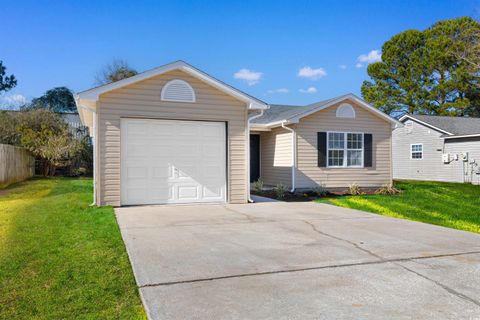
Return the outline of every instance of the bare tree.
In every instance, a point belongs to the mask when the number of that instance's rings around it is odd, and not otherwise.
[[[119,59],[115,59],[110,63],[104,66],[97,74],[95,78],[96,85],[102,85],[118,81],[138,74],[136,70],[129,66],[126,60]]]

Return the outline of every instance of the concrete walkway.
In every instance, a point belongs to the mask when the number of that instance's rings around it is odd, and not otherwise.
[[[428,319],[474,319],[480,316],[480,236],[476,234],[420,223],[386,217],[322,204],[304,203],[267,202],[243,205],[152,206],[121,208],[116,209],[117,217],[146,309],[151,319]]]

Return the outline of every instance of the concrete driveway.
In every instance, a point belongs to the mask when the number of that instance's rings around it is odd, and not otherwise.
[[[428,319],[480,319],[480,235],[316,203],[292,203],[274,202],[243,205],[160,206],[117,208],[116,214],[146,309],[151,319]]]

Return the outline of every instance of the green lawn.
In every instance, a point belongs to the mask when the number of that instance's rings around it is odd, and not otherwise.
[[[367,211],[383,215],[406,219],[439,225],[473,232],[480,233],[480,186],[476,186],[467,184],[415,181],[399,181],[394,185],[398,188],[404,191],[398,195],[377,195],[345,196],[334,198],[322,198],[315,201],[344,207]]]
[[[139,296],[125,249],[112,208],[108,207],[94,208],[89,206],[92,200],[92,179],[81,179],[54,178],[50,179],[36,179],[15,185],[0,191],[0,319],[146,319]]]

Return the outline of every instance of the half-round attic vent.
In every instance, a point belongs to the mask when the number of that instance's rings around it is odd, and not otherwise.
[[[337,108],[336,113],[336,117],[343,118],[355,118],[356,116],[354,108],[349,104],[347,103],[343,103]]]
[[[177,79],[170,81],[166,83],[162,89],[161,94],[161,100],[166,101],[189,102],[195,102],[196,99],[194,91],[190,84],[183,80]]]

